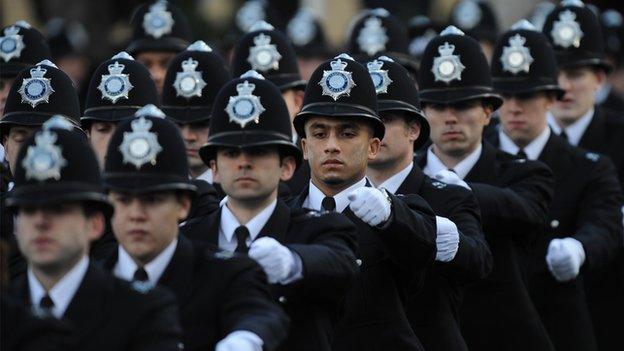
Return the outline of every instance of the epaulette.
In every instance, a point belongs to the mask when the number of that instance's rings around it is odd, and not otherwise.
[[[591,161],[596,162],[600,159],[600,155],[596,153],[590,152],[586,152],[585,155],[586,158]]]

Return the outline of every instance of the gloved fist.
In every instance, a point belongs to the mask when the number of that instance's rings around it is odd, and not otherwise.
[[[292,252],[287,248],[274,239],[269,237],[262,237],[252,242],[252,243],[249,249],[248,256],[255,260],[263,269],[267,275],[269,283],[274,284],[282,281],[290,276],[295,264],[294,258]]]
[[[376,226],[388,220],[391,213],[391,204],[384,190],[371,187],[362,187],[355,190],[347,196],[350,202],[349,206],[353,213],[363,221],[372,226]]]
[[[585,253],[582,245],[578,240],[568,237],[561,239],[553,239],[549,245],[546,260],[548,267],[551,273],[557,281],[562,282],[570,281],[578,276],[581,267],[585,260]]]
[[[440,181],[445,183],[450,184],[461,186],[469,190],[471,190],[471,189],[467,183],[459,177],[456,173],[451,171],[447,169],[443,169],[436,173],[433,178]]]
[[[249,331],[239,330],[240,331],[235,331],[229,334],[222,340],[218,342],[215,348],[215,351],[262,351],[263,341],[255,334]]]
[[[436,245],[437,249],[436,258],[437,261],[446,262],[452,261],[458,251],[459,241],[459,232],[454,222],[444,217],[436,216],[437,235],[436,240]]]

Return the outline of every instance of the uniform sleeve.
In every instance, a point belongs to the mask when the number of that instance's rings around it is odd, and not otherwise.
[[[181,328],[179,324],[179,320],[178,309],[173,295],[169,292],[160,288],[156,288],[142,296],[138,296],[137,304],[143,305],[136,333],[134,333],[131,342],[131,346],[127,350],[140,351],[175,351],[180,350],[181,342]]]

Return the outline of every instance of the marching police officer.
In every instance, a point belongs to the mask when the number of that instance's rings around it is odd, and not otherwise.
[[[490,60],[494,46],[496,42],[499,31],[496,14],[489,2],[478,0],[460,0],[452,9],[451,14],[450,23],[466,33],[469,36],[476,39],[480,44],[483,51],[487,59]]]
[[[375,185],[394,194],[418,194],[428,202],[436,214],[437,240],[436,265],[427,272],[423,290],[415,293],[409,299],[407,312],[411,325],[426,350],[467,350],[459,326],[459,313],[462,292],[466,283],[485,278],[491,270],[492,260],[490,251],[481,228],[480,215],[477,202],[471,191],[459,186],[446,184],[425,176],[423,172],[413,161],[414,150],[418,150],[429,138],[429,125],[421,110],[416,85],[407,70],[387,56],[382,56],[366,64],[376,89],[380,116],[385,126],[385,132],[378,155],[368,163],[367,175]]]
[[[126,50],[147,67],[155,83],[159,95],[162,95],[164,80],[169,63],[177,53],[186,49],[192,39],[192,32],[185,14],[176,6],[165,0],[156,0],[150,3],[143,4],[136,10],[131,19],[131,25],[133,29],[133,37]]]
[[[165,118],[164,114],[152,104],[136,112],[135,117],[121,122],[110,141],[104,172],[104,186],[115,209],[111,222],[114,233],[119,243],[119,249],[106,261],[105,266],[117,277],[144,285],[158,285],[166,287],[175,294],[179,308],[185,349],[194,350],[225,350],[273,350],[286,335],[287,318],[277,304],[272,301],[262,270],[250,260],[241,256],[224,254],[210,248],[195,246],[187,238],[180,236],[178,223],[187,217],[196,188],[188,178],[188,161],[183,155],[185,147],[177,127]]]
[[[607,80],[597,92],[596,101],[600,107],[617,112],[621,115],[624,114],[624,84],[622,80],[624,69],[624,19],[621,13],[613,9],[608,9],[601,14],[600,19],[605,45],[605,54],[606,59],[613,68],[613,71],[608,75]]]
[[[297,55],[299,69],[303,80],[308,80],[315,68],[330,57],[332,56],[330,52],[330,46],[326,38],[323,27],[318,17],[314,14],[312,10],[307,8],[300,8],[291,19],[288,23],[285,31],[293,46]]]
[[[525,283],[526,259],[537,231],[545,222],[548,205],[551,199],[553,181],[552,172],[541,162],[518,160],[482,141],[483,128],[488,124],[492,113],[502,103],[501,99],[493,90],[487,61],[478,42],[451,25],[429,43],[422,58],[419,84],[421,101],[431,129],[432,146],[418,156],[417,160],[425,174],[448,183],[467,185],[477,198],[481,212],[483,229],[493,256],[493,270],[489,277],[467,288],[461,314],[462,332],[469,348],[477,350],[551,350],[552,345],[532,303]]]
[[[293,200],[293,207],[342,212],[357,226],[358,247],[356,254],[360,270],[355,283],[345,297],[344,313],[338,325],[333,346],[335,350],[372,350],[381,349],[404,350],[421,350],[422,346],[406,320],[405,305],[412,282],[422,279],[424,269],[433,263],[435,255],[435,216],[424,200],[416,195],[399,197],[372,186],[365,176],[368,161],[377,155],[384,132],[384,125],[378,115],[375,87],[366,68],[344,53],[318,67],[313,74],[307,87],[302,111],[295,118],[295,127],[302,140],[303,152],[311,167],[311,180],[302,193]]]
[[[532,160],[540,160],[552,169],[556,178],[554,197],[549,209],[548,221],[543,230],[546,234],[539,236],[533,256],[529,286],[534,303],[557,349],[596,350],[596,343],[591,320],[585,299],[581,270],[600,268],[611,261],[622,245],[622,219],[621,208],[622,196],[615,167],[609,160],[594,153],[578,150],[550,131],[546,117],[555,100],[565,94],[557,85],[557,69],[554,52],[546,37],[528,22],[524,21],[515,25],[501,37],[495,48],[492,63],[492,74],[495,88],[503,97],[503,104],[499,111],[501,128],[488,139],[502,150]]]
[[[140,289],[110,276],[89,260],[88,253],[90,244],[102,234],[107,217],[111,215],[112,209],[101,187],[101,177],[96,157],[82,133],[58,127],[45,128],[27,139],[19,153],[15,170],[15,186],[7,200],[7,205],[16,210],[16,235],[20,249],[28,263],[28,271],[12,284],[12,294],[34,308],[37,313],[67,320],[75,330],[76,349],[90,350],[178,350],[179,332],[178,316],[174,296],[163,290]]]
[[[125,119],[130,117],[142,106],[149,104],[157,104],[159,100],[154,83],[144,65],[137,61],[130,55],[125,52],[120,52],[98,66],[91,79],[87,93],[84,113],[80,120],[82,128],[87,132],[91,144],[97,156],[101,168],[104,167],[105,157],[110,139],[118,123]]]
[[[183,232],[195,240],[207,242],[227,251],[245,252],[262,266],[272,284],[275,297],[283,306],[291,318],[290,333],[280,350],[331,350],[332,336],[340,301],[351,284],[357,268],[353,252],[356,246],[354,225],[346,218],[336,213],[324,213],[290,208],[282,199],[278,199],[278,182],[289,179],[301,161],[301,150],[292,142],[291,125],[286,106],[277,87],[253,70],[227,84],[219,93],[215,101],[210,127],[209,141],[200,151],[202,158],[212,169],[227,196],[219,211],[209,216],[188,222]]]

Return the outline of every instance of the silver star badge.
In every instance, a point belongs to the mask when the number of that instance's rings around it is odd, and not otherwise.
[[[481,20],[483,15],[481,9],[475,1],[469,0],[464,0],[459,3],[453,12],[453,16],[456,23],[461,27],[467,29],[471,29],[475,27]]]
[[[149,130],[152,128],[152,121],[151,121],[142,116],[134,119],[131,123],[132,132],[124,132],[123,140],[119,148],[122,155],[124,164],[128,163],[133,164],[138,170],[145,164],[149,163],[155,166],[157,155],[163,150],[157,139],[157,135]]]
[[[361,50],[371,56],[375,55],[376,53],[385,51],[387,43],[389,39],[386,33],[386,28],[383,27],[381,19],[374,17],[370,17],[365,22],[363,27],[358,35],[357,42]]]
[[[174,22],[171,12],[167,11],[167,2],[164,0],[160,0],[150,6],[149,11],[145,15],[143,19],[143,27],[146,33],[157,39],[158,39],[164,35],[171,33]]]
[[[383,56],[378,59],[367,63],[367,67],[372,80],[374,84],[375,88],[377,94],[386,93],[389,85],[394,81],[390,78],[388,74],[388,70],[382,70],[384,62],[382,61],[388,61],[393,62],[390,58]]]
[[[45,130],[35,135],[35,144],[28,147],[26,156],[22,161],[22,165],[26,172],[25,179],[35,179],[39,181],[43,181],[51,178],[57,180],[61,179],[61,169],[67,165],[67,160],[62,155],[62,151],[60,146],[55,145],[57,138],[57,134],[49,130]]]
[[[176,96],[182,96],[189,100],[192,96],[202,97],[202,89],[208,84],[203,80],[201,71],[196,71],[199,62],[190,57],[189,59],[185,60],[181,63],[182,71],[176,73],[176,78],[173,84],[176,91]]]
[[[348,63],[339,58],[330,62],[332,70],[328,71],[324,69],[323,75],[319,83],[323,89],[322,95],[327,95],[332,97],[336,101],[343,96],[349,96],[352,89],[356,85],[352,77],[352,73],[344,70],[348,64]]]
[[[553,23],[553,27],[550,33],[555,44],[564,48],[568,48],[571,46],[578,48],[581,40],[584,35],[578,22],[576,22],[576,14],[569,10],[559,13],[559,19]]]
[[[235,96],[230,96],[228,103],[225,110],[229,116],[229,121],[237,123],[243,128],[250,122],[253,121],[258,124],[260,116],[265,110],[265,109],[261,103],[259,97],[252,94],[255,88],[255,84],[249,83],[246,79],[243,83],[239,83],[236,88],[239,95]]]
[[[18,91],[22,98],[22,103],[25,102],[29,103],[33,108],[42,103],[48,103],[50,95],[54,92],[54,90],[51,85],[50,79],[44,77],[47,71],[46,69],[39,65],[34,68],[30,69],[31,78],[24,78],[22,84]]]
[[[246,1],[243,6],[237,12],[235,21],[239,29],[240,29],[244,32],[248,32],[253,25],[257,22],[266,18],[266,12],[265,14],[264,4],[259,0]]]
[[[129,99],[128,93],[133,87],[129,79],[129,75],[122,73],[125,67],[126,66],[116,61],[112,64],[108,65],[109,74],[101,76],[101,81],[98,87],[102,94],[102,99],[108,99],[114,104],[121,98]]]
[[[8,27],[4,30],[4,36],[0,37],[0,56],[6,63],[13,58],[19,58],[22,51],[25,47],[23,40],[23,36],[18,34],[20,29],[20,28],[15,25]]]
[[[503,70],[511,73],[516,74],[522,71],[529,73],[531,64],[534,60],[530,53],[529,48],[525,47],[526,39],[519,34],[517,34],[509,38],[509,46],[504,47],[500,59],[503,66]]]
[[[289,37],[295,45],[299,46],[303,46],[308,44],[313,40],[317,33],[317,29],[314,23],[314,17],[312,13],[308,10],[302,8],[296,15],[289,23],[287,27],[287,33]]]
[[[444,45],[439,46],[438,49],[440,56],[434,58],[432,70],[435,77],[435,81],[442,81],[448,84],[454,80],[461,80],[461,74],[465,67],[460,60],[459,55],[454,55],[455,46],[445,41]]]
[[[252,69],[264,72],[271,70],[279,70],[279,62],[282,57],[280,53],[278,52],[275,44],[271,44],[271,37],[263,33],[253,38],[255,46],[251,47],[247,60],[251,65]]]

